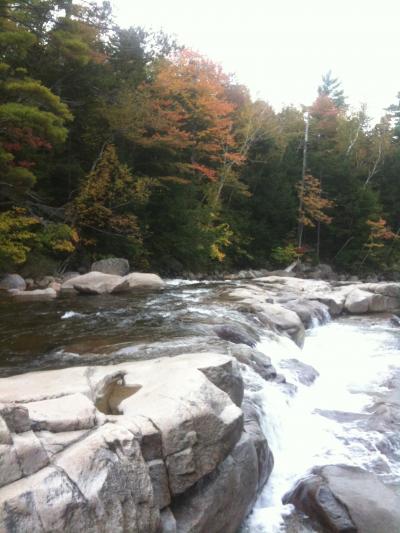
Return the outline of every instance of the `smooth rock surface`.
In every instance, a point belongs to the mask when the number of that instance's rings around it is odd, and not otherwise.
[[[11,290],[13,289],[23,291],[26,289],[26,283],[25,281],[20,275],[16,274],[8,274],[4,276],[3,276],[0,281],[0,290]]]
[[[80,367],[30,373],[0,379],[0,532],[17,533],[28,531],[73,533],[77,531],[155,533],[161,531],[198,531],[204,533],[236,530],[245,517],[272,468],[272,456],[260,427],[257,412],[245,403],[246,425],[242,411],[243,383],[238,363],[233,357],[211,352],[184,354],[179,356],[108,366]],[[188,504],[183,511],[180,503],[185,500]]]
[[[92,263],[91,267],[91,271],[99,272],[113,275],[124,276],[128,274],[130,269],[129,260],[122,258],[110,258],[104,259]]]
[[[90,294],[94,295],[99,294],[106,294],[122,292],[129,290],[129,284],[125,279],[119,276],[93,271],[70,279],[63,283],[61,287],[61,292],[73,292],[75,291],[82,294]]]
[[[28,291],[26,290],[16,290],[10,291],[13,297],[20,299],[18,300],[31,301],[42,301],[51,300],[57,297],[57,292],[54,288],[50,287],[45,289],[36,289]]]
[[[223,325],[221,326],[216,326],[214,329],[215,333],[222,339],[237,344],[244,344],[249,346],[254,347],[259,340],[258,334],[251,334],[247,331],[241,326],[237,325]]]
[[[314,468],[311,474],[299,482],[295,488],[284,497],[284,503],[292,503],[298,509],[317,521],[327,531],[338,533],[398,533],[400,529],[400,497],[390,488],[382,483],[377,476],[357,467],[342,465],[330,465]]]
[[[130,290],[139,289],[162,289],[165,285],[164,281],[157,275],[150,273],[145,273],[135,272],[125,276],[123,281],[127,281]]]

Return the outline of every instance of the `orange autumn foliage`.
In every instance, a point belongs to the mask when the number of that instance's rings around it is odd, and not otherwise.
[[[210,182],[218,181],[218,170],[225,164],[241,165],[245,159],[240,154],[233,133],[233,113],[237,106],[228,100],[227,91],[230,81],[228,76],[222,72],[220,67],[197,53],[189,50],[183,50],[170,60],[164,60],[159,66],[151,83],[142,84],[141,90],[146,96],[149,111],[145,120],[143,131],[139,144],[151,148],[162,148],[178,152],[181,163],[177,172],[177,179],[192,175]]]
[[[315,227],[315,222],[321,222],[326,224],[330,224],[333,218],[329,216],[323,211],[334,206],[333,202],[327,199],[322,197],[321,193],[322,193],[320,180],[319,180],[310,174],[306,174],[304,178],[304,182],[298,186],[298,192],[301,203],[301,206],[299,214],[299,222],[305,226]]]

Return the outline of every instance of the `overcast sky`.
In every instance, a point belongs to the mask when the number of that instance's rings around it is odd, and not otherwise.
[[[400,0],[172,0],[113,0],[118,23],[123,26],[137,25],[155,29],[163,29],[166,33],[175,35],[180,43],[199,51],[222,65],[227,72],[235,74],[238,81],[248,86],[254,96],[268,100],[276,109],[285,104],[309,104],[314,100],[321,76],[329,70],[340,79],[349,103],[357,107],[362,102],[367,103],[370,115],[378,119],[384,108],[396,101],[396,96],[400,89],[400,44],[399,40]]]

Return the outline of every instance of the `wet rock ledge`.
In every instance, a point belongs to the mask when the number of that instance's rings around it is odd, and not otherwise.
[[[0,379],[0,531],[11,532],[153,532],[235,532],[253,505],[259,491],[271,473],[273,458],[259,424],[256,408],[247,400],[243,402],[243,382],[237,361],[228,356],[212,353],[193,354],[110,366],[79,367],[26,374]]]

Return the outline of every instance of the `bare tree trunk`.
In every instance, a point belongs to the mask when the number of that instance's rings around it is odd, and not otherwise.
[[[367,178],[364,184],[364,188],[367,187],[370,181],[376,173],[378,169],[378,166],[381,161],[382,155],[382,138],[379,145],[379,146],[377,158],[372,168],[369,173]]]
[[[305,114],[305,132],[304,137],[303,156],[302,173],[302,177],[300,189],[299,202],[299,214],[298,237],[298,247],[301,248],[302,244],[304,225],[301,220],[303,208],[303,200],[304,194],[305,178],[307,167],[307,154],[309,134],[309,120],[308,111]]]

